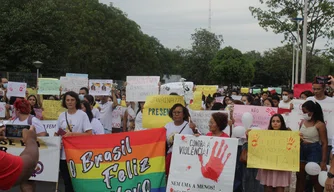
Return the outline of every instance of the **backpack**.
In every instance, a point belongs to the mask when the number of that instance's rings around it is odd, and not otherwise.
[[[32,119],[35,117],[33,115],[29,115],[28,118],[27,123],[29,124],[27,125],[32,125]],[[45,128],[44,126],[43,126],[45,130],[47,138],[49,135],[49,134]]]

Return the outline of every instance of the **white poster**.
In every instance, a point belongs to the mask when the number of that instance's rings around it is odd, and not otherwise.
[[[212,114],[215,113],[219,112],[220,113],[225,113],[228,117],[229,120],[229,113],[228,111],[224,111],[218,110],[220,111],[212,110],[208,111],[202,110],[195,111],[193,110],[189,110],[191,117],[191,119],[196,126],[202,134],[205,134],[209,132],[209,122]],[[229,125],[228,124],[224,131],[225,133],[229,135],[230,133]]]
[[[202,136],[197,137],[189,135],[182,135],[176,134],[174,140],[173,153],[167,187],[166,191],[205,192],[232,192],[233,188],[237,151],[238,139]]]
[[[4,102],[0,102],[0,117],[3,118],[5,117],[6,113],[6,107],[5,109],[6,103]]]
[[[69,91],[73,91],[77,93],[79,93],[79,90],[83,87],[88,87],[88,78],[76,77],[60,77],[61,86],[62,90],[62,94],[63,94]]]
[[[8,82],[7,93],[7,97],[10,98],[11,96],[20,97],[25,97],[26,95],[26,89],[27,85],[26,83],[16,82]]]
[[[194,83],[192,82],[172,82],[174,83],[169,83],[162,85],[161,84],[160,93],[162,95],[168,95],[171,93],[176,93],[181,96],[184,96],[186,102],[188,105],[193,98],[193,91]]]
[[[92,95],[99,95],[97,96],[107,95],[107,96],[111,95],[111,92],[113,84],[113,80],[106,80],[90,79],[89,82],[89,94]]]
[[[293,101],[293,105],[294,107],[290,114],[283,115],[286,122],[287,126],[288,127],[294,131],[299,131],[303,117],[302,106],[304,102],[307,102],[304,100],[300,100],[294,99]],[[334,108],[334,103],[318,103],[321,105],[323,112],[324,118],[326,125],[327,129],[328,141],[330,144],[334,135],[334,120],[333,116]]]
[[[39,153],[39,160],[36,167],[34,172],[30,179],[31,180],[43,181],[52,182],[58,182],[59,167],[60,155],[60,143],[61,137],[38,137]],[[7,140],[0,142],[0,146],[1,150],[5,151],[8,153],[15,155],[20,155],[25,148],[23,142],[19,139],[11,140]]]
[[[154,95],[158,95],[159,93],[159,88],[158,84],[160,80],[160,76],[127,76],[127,78],[126,83],[127,81],[126,90],[126,101],[144,101],[146,100],[146,96]]]
[[[43,125],[45,129],[51,138],[52,137],[53,137],[55,132],[57,131],[57,120],[41,120],[41,122]]]

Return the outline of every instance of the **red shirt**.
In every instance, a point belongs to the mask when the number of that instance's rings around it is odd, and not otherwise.
[[[8,190],[15,184],[21,173],[23,168],[23,161],[19,156],[15,156],[2,151],[0,151],[0,190]]]
[[[229,139],[230,136],[223,132],[222,133],[220,136],[221,137],[228,137]],[[205,135],[208,136],[213,136],[211,132],[209,132]]]

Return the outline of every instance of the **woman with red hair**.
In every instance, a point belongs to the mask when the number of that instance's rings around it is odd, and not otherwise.
[[[14,109],[15,117],[12,122],[12,124],[25,125],[32,125],[35,127],[37,136],[47,136],[47,133],[43,125],[39,119],[35,117],[30,115],[31,111],[31,106],[28,100],[24,99],[17,99],[14,103],[13,105]]]
[[[32,109],[30,104],[28,100],[21,98],[17,98],[13,105],[15,117],[11,123],[13,124],[20,125],[31,125],[35,127],[35,129],[37,136],[47,136],[47,134],[46,130],[40,120],[34,116],[30,114]],[[21,191],[35,191],[36,185],[37,184],[33,181],[27,180],[29,181],[23,182],[20,184]]]

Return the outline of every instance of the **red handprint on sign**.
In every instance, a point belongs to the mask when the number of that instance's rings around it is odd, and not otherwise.
[[[277,113],[271,108],[267,108],[266,111],[271,117],[273,115]]]
[[[293,145],[295,141],[295,138],[294,140],[291,136],[289,139],[288,137],[287,143],[287,147],[286,147],[289,152],[293,147]]]
[[[22,92],[24,88],[22,85],[19,87],[19,91]]]
[[[213,147],[211,155],[206,165],[204,167],[203,162],[203,155],[198,155],[201,166],[201,170],[203,177],[218,182],[218,179],[222,172],[227,161],[231,155],[231,153],[228,153],[225,160],[222,163],[223,158],[225,155],[226,150],[228,149],[228,145],[225,145],[225,140],[222,140],[221,144],[218,151],[217,155],[215,157],[216,149],[218,144],[217,140],[215,143]],[[222,149],[224,146],[224,150],[222,153]]]

